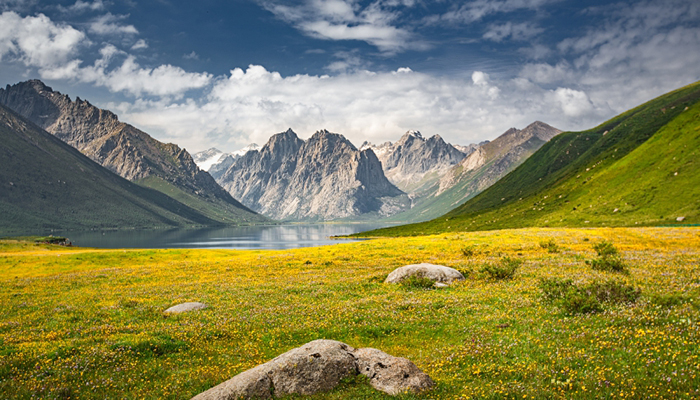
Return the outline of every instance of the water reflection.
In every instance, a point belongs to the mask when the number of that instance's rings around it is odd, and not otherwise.
[[[64,233],[76,246],[104,248],[188,248],[211,249],[284,249],[346,243],[353,240],[341,240],[329,239],[333,235],[345,235],[386,226],[374,223],[362,223],[360,224],[325,224],[234,227],[196,229],[150,230],[120,231],[77,231]]]

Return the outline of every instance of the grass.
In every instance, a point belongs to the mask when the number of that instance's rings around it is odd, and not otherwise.
[[[659,97],[587,131],[562,133],[544,145],[516,169],[469,201],[440,217],[424,223],[387,228],[355,236],[400,236],[527,227],[657,226],[662,225],[696,224],[700,222],[700,104],[700,83],[696,83]]]
[[[322,338],[340,340],[356,347],[374,347],[412,360],[438,383],[434,391],[421,395],[405,395],[398,398],[535,398],[568,399],[609,398],[698,398],[700,385],[700,229],[689,228],[520,229],[376,240],[307,249],[276,251],[172,250],[99,250],[0,240],[0,398],[121,398],[186,399],[241,372],[311,340]],[[387,274],[399,266],[426,261],[463,270],[478,270],[482,265],[499,263],[506,257],[523,261],[512,280],[497,280],[476,273],[441,290],[407,290],[402,286],[382,283]],[[560,304],[543,299],[542,281],[556,277],[595,295],[603,310],[596,313],[567,313]],[[584,261],[598,256],[591,245],[605,241],[612,243],[629,267],[629,276],[592,270]],[[388,398],[358,378],[314,399]],[[166,316],[161,311],[184,301],[202,301],[210,306],[200,312]],[[640,291],[636,301],[608,301],[615,296],[624,298],[626,286]],[[539,244],[553,239],[562,249],[553,254]],[[462,249],[469,246],[481,250],[465,258]]]

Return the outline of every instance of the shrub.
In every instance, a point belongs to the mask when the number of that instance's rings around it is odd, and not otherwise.
[[[590,265],[593,269],[608,272],[612,272],[629,273],[628,268],[626,264],[619,254],[618,250],[609,242],[603,241],[594,245],[593,248],[597,253],[599,257],[598,259],[590,260],[586,261],[586,264]]]
[[[574,288],[573,282],[571,279],[551,278],[545,278],[540,280],[539,286],[542,291],[543,299],[546,301],[552,301],[563,298],[567,292]]]
[[[594,313],[601,312],[603,309],[602,305],[596,297],[588,295],[577,290],[568,290],[566,293],[560,303],[560,305],[566,314],[570,315]]]
[[[612,243],[604,240],[592,246],[597,253],[599,257],[607,257],[611,256],[618,255],[618,250],[614,247]]]
[[[503,257],[498,264],[488,264],[483,266],[482,271],[488,274],[492,278],[497,280],[512,279],[514,276],[517,270],[522,264],[522,260],[512,258],[508,257]]]
[[[399,283],[406,288],[411,288],[426,289],[433,288],[435,283],[433,280],[420,276],[410,276]]]
[[[560,250],[559,246],[557,245],[553,239],[551,239],[547,241],[541,241],[539,245],[540,245],[541,248],[545,249],[550,253],[558,253]]]
[[[478,251],[475,246],[471,245],[473,246],[467,246],[462,248],[461,250],[462,254],[466,257],[472,257],[478,254]]]
[[[582,290],[595,297],[601,302],[614,303],[612,304],[627,303],[634,303],[639,297],[641,293],[641,289],[637,289],[632,286],[616,280],[611,280],[604,282],[593,282],[583,287]]]
[[[595,281],[586,285],[575,285],[572,280],[568,279],[554,278],[542,279],[539,286],[542,291],[542,297],[544,301],[555,303],[561,307],[567,315],[572,315],[601,312],[604,304],[634,303],[639,298],[641,291],[626,283],[615,280],[611,280],[603,282]]]

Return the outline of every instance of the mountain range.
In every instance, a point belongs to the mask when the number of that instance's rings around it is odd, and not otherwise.
[[[372,150],[358,150],[351,142],[341,135],[324,130],[318,131],[304,142],[290,129],[272,136],[267,143],[258,150],[252,150],[237,158],[217,179],[218,183],[251,209],[275,219],[284,220],[331,220],[373,216],[380,217],[394,214],[407,208],[409,204],[408,197],[385,178],[381,164]]]
[[[116,115],[109,111],[100,109],[79,98],[74,101],[67,96],[54,91],[39,80],[30,80],[0,89],[0,103],[23,116],[41,128],[74,147],[94,161],[117,174],[140,185],[157,190],[219,223],[240,223],[263,222],[268,219],[249,210],[219,186],[209,174],[198,167],[188,152],[171,143],[162,143],[144,132],[128,124],[119,121]]]
[[[658,97],[587,131],[562,133],[553,138],[514,170],[466,203],[431,221],[363,233],[362,236],[396,236],[429,234],[454,231],[500,229],[527,227],[646,226],[692,224],[700,221],[700,81]]]
[[[0,191],[0,214],[2,218],[0,232],[44,232],[50,230],[112,228],[155,228],[215,225],[220,223],[158,191],[128,181],[91,160],[77,150],[6,107],[0,105]]]

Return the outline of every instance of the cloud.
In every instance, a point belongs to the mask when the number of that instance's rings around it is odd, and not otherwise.
[[[422,49],[427,48],[427,44],[417,39],[416,35],[407,28],[395,26],[400,14],[398,7],[414,6],[412,1],[376,1],[364,7],[357,2],[350,0],[307,0],[300,5],[291,6],[273,1],[264,2],[263,6],[278,18],[291,24],[308,36],[326,40],[348,40],[363,41],[372,45],[384,52],[397,52],[409,49]]]
[[[184,55],[183,56],[184,59],[195,60],[199,60],[199,55],[193,50],[192,52]]]
[[[9,11],[22,12],[30,9],[34,7],[38,2],[38,0],[0,0],[0,12]]]
[[[127,15],[115,15],[108,13],[99,17],[98,17],[88,24],[88,32],[100,35],[138,34],[138,30],[132,25],[123,25],[118,22],[125,19],[129,16]]]
[[[144,39],[139,39],[131,48],[131,50],[135,50],[148,48],[149,47],[147,43]]]
[[[509,39],[517,41],[525,41],[534,37],[543,32],[545,30],[529,22],[519,23],[506,22],[502,24],[493,24],[489,26],[487,32],[483,34],[483,38],[497,42],[500,42],[506,39]]]
[[[324,128],[344,134],[357,145],[368,139],[374,143],[397,139],[405,130],[416,129],[430,135],[437,134],[454,143],[465,144],[493,138],[495,133],[502,133],[510,127],[522,127],[539,119],[561,128],[587,127],[599,122],[601,110],[591,106],[587,108],[578,90],[546,90],[532,84],[521,86],[515,81],[492,81],[487,74],[476,70],[469,78],[436,77],[404,68],[388,72],[354,71],[334,76],[324,75],[297,75],[285,76],[258,65],[252,65],[245,69],[235,68],[225,79],[217,79],[207,97],[199,101],[188,99],[179,102],[163,101],[140,101],[128,106],[122,105],[120,112],[124,118],[149,132],[154,132],[164,139],[176,142],[194,151],[213,146],[234,149],[251,142],[264,143],[273,134],[291,127],[302,137],[307,137],[317,130]]]
[[[179,98],[188,90],[200,88],[209,85],[213,78],[212,74],[186,72],[180,67],[169,65],[162,65],[151,68],[140,66],[135,57],[110,44],[103,46],[99,51],[97,60],[91,65],[83,66],[83,61],[77,56],[80,50],[92,44],[84,33],[68,25],[53,22],[44,15],[22,17],[11,11],[0,14],[0,61],[19,62],[30,68],[36,68],[42,79],[63,79],[89,83],[105,87],[114,92],[125,92],[135,96],[149,95]],[[124,58],[122,64],[110,69],[116,57]]]
[[[558,54],[548,56],[555,60],[550,63],[529,63],[522,68],[519,76],[538,84],[566,85],[574,89],[586,92],[591,103],[600,107],[607,106],[615,113],[624,111],[660,94],[700,79],[700,71],[697,67],[700,63],[700,29],[697,24],[700,17],[700,3],[681,0],[670,0],[663,3],[644,1],[629,5],[619,4],[587,10],[588,16],[600,21],[580,35],[561,40],[556,47]],[[573,108],[569,105],[565,106],[570,115],[575,115],[580,106],[585,107],[585,101],[573,93],[560,92],[562,102],[582,102]]]
[[[105,9],[105,5],[102,0],[94,0],[93,2],[78,0],[73,5],[66,7],[59,5],[57,7],[59,11],[66,13],[82,13],[88,11],[100,11]]]
[[[459,6],[454,6],[448,11],[442,14],[436,15],[431,15],[425,18],[425,22],[431,25],[446,24],[459,25],[472,23],[483,19],[488,16],[501,13],[508,13],[523,10],[536,10],[546,5],[557,2],[562,0],[477,0],[466,2]]]
[[[35,16],[20,17],[17,13],[9,11],[0,14],[0,61],[10,57],[24,63],[24,65],[42,68],[49,68],[67,63],[76,55],[80,47],[90,43],[84,33],[67,25],[54,23],[49,18],[42,14]]]

